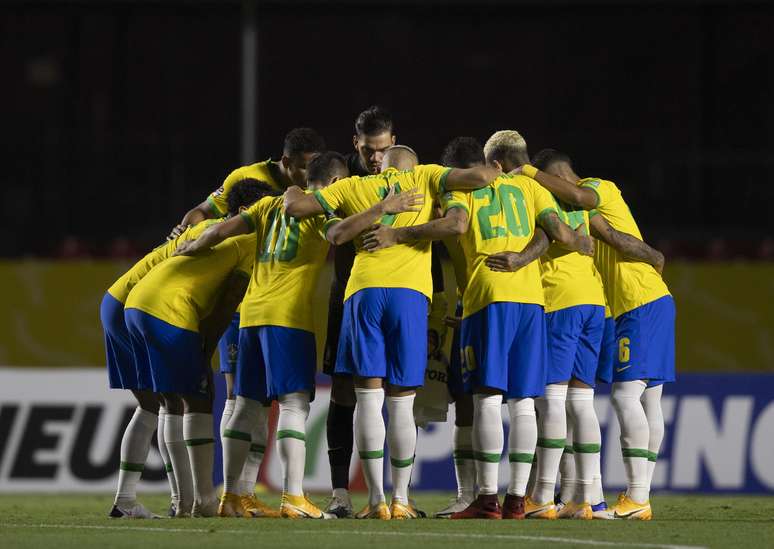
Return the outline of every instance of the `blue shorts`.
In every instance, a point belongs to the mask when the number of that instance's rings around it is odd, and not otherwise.
[[[317,362],[315,335],[305,330],[275,326],[242,327],[239,331],[239,354],[235,380],[234,393],[244,397],[263,402],[294,392],[307,391],[313,395]]]
[[[605,307],[595,305],[579,305],[565,308],[546,314],[548,350],[547,385],[567,381],[574,378],[594,388],[600,347],[603,336]]]
[[[463,352],[463,379],[467,392],[474,392],[479,388],[487,387],[502,390],[506,399],[542,396],[546,382],[547,340],[545,316],[542,305],[507,302],[497,302],[489,305],[463,320],[461,337]]]
[[[104,333],[106,360],[110,388],[117,389],[138,390],[149,389],[150,385],[141,387],[138,381],[138,375],[133,356],[130,338],[124,316],[124,305],[110,294],[105,292],[100,308],[100,317]],[[150,382],[149,375],[146,381]]]
[[[649,380],[649,386],[654,386],[666,382],[673,382],[675,378],[675,305],[672,296],[665,296],[620,315],[616,320],[616,341],[617,351],[614,357],[614,373],[613,378],[615,382],[639,380]]]
[[[462,359],[460,341],[461,328],[455,328],[453,332],[448,372],[448,385],[449,393],[454,397],[464,394],[465,392],[462,374]],[[455,316],[462,317],[462,305],[458,304],[455,312]]]
[[[600,349],[596,377],[598,381],[609,384],[613,382],[613,364],[616,352],[616,325],[615,320],[611,317],[606,317],[604,324],[604,332]]]
[[[402,387],[418,387],[423,385],[427,361],[427,332],[428,300],[421,292],[403,288],[364,288],[353,295],[344,303],[344,313],[337,355],[335,372],[339,374],[385,378],[389,384]]]
[[[239,346],[239,331],[240,315],[237,311],[233,317],[218,343],[219,360],[221,373],[225,373],[234,374],[237,362]]]
[[[142,382],[142,375],[147,369],[150,373],[152,391],[159,393],[193,394],[205,397],[210,395],[210,369],[204,356],[202,341],[199,333],[177,327],[137,309],[125,309],[125,319],[130,335],[135,362],[138,366],[138,379]]]

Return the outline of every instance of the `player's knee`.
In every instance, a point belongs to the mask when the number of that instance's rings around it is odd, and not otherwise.
[[[532,398],[519,398],[509,400],[507,404],[510,416],[513,418],[520,416],[536,416],[535,405],[535,400]]]
[[[295,392],[279,396],[279,406],[280,414],[289,414],[301,417],[304,421],[308,417],[310,409],[309,394],[305,392]]]

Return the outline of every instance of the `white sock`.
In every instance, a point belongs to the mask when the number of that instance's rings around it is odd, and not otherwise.
[[[647,419],[649,428],[648,457],[648,491],[650,491],[654,472],[661,444],[663,440],[665,429],[661,400],[663,385],[646,388],[641,399]]]
[[[383,484],[383,462],[385,435],[385,427],[382,415],[382,409],[385,397],[383,389],[371,389],[355,388],[357,400],[355,414],[355,441],[362,464],[365,480],[369,490],[369,504],[373,506],[385,500]]]
[[[560,473],[561,481],[559,498],[562,502],[567,503],[574,501],[576,489],[576,466],[573,445],[574,435],[572,423],[568,417],[567,426],[567,433],[565,447],[560,463]]]
[[[251,433],[251,443],[249,449],[239,480],[239,493],[243,495],[254,495],[258,476],[261,464],[265,454],[268,436],[268,421],[271,407],[262,405],[257,410]]]
[[[387,438],[390,455],[393,490],[393,499],[404,504],[408,504],[408,493],[416,447],[417,434],[413,411],[415,394],[399,397],[389,395],[386,399],[389,421],[387,429]]]
[[[157,427],[158,419],[157,415],[138,406],[123,435],[120,452],[120,462],[118,484],[115,499],[115,503],[129,503],[136,501],[136,487],[145,465],[149,451],[153,434]]]
[[[180,498],[171,460],[167,449],[164,437],[164,427],[167,414],[166,408],[160,406],[157,427],[157,441],[159,450],[166,472],[170,488],[170,496],[172,501],[177,504]]]
[[[183,434],[183,416],[172,414],[168,412],[165,419],[164,428],[164,439],[172,466],[177,487],[179,500],[184,511],[189,512],[194,498],[192,472]]]
[[[223,461],[224,493],[241,495],[240,477],[242,474],[246,459],[250,449],[252,437],[251,432],[257,420],[258,410],[263,407],[258,401],[239,396],[237,396],[232,414],[228,424],[223,431],[222,439],[223,449]]]
[[[229,422],[234,410],[235,404],[235,399],[227,399],[225,402],[223,412],[221,417],[219,431],[222,442],[224,432],[227,428]]]
[[[536,446],[538,437],[535,408],[535,400],[531,398],[510,399],[507,403],[510,417],[509,446],[510,478],[507,494],[521,496],[525,495],[536,450]],[[541,482],[538,475],[536,486]],[[540,465],[540,457],[538,457],[538,468]]]
[[[626,471],[628,487],[626,494],[637,503],[642,503],[648,500],[648,456],[649,428],[647,418],[640,399],[646,387],[646,383],[641,380],[622,382],[614,382],[612,390],[612,402],[616,412],[621,429],[620,437],[623,459]]]
[[[568,389],[567,402],[567,408],[573,424],[574,438],[573,446],[577,473],[577,480],[576,503],[599,503],[594,486],[594,477],[600,469],[601,434],[598,419],[594,407],[594,388],[578,388],[572,387]]]
[[[208,502],[216,498],[212,479],[214,458],[214,448],[213,415],[204,413],[189,413],[184,415],[183,432],[193,474],[194,500],[199,503]]]
[[[472,440],[472,426],[454,426],[453,448],[454,454],[454,464],[458,490],[457,497],[467,501],[473,501],[475,493],[476,474]]]
[[[566,441],[567,427],[565,404],[568,386],[560,384],[550,384],[546,386],[544,396],[535,399],[535,405],[539,414],[537,423],[539,436],[536,449],[537,457],[537,472],[536,483],[532,495],[534,501],[541,504],[553,501],[556,480]]]
[[[282,467],[283,475],[283,491],[289,495],[298,496],[303,496],[303,481],[306,455],[305,436],[305,426],[309,413],[309,394],[305,392],[297,392],[279,396],[279,415],[276,439],[278,453]]]
[[[486,495],[498,494],[498,477],[499,465],[504,443],[501,408],[502,402],[502,395],[473,394],[474,414],[472,436],[475,460],[476,476],[479,486],[479,493]]]

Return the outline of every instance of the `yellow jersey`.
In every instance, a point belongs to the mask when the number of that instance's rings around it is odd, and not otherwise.
[[[670,294],[668,289],[661,276],[652,266],[643,262],[628,260],[615,250],[599,241],[596,247],[595,264],[601,276],[608,303],[615,318],[638,307]],[[614,229],[642,240],[641,234],[628,206],[624,200],[621,191],[613,182],[596,178],[586,178],[578,182],[579,186],[590,189],[596,193],[598,200],[597,206],[590,215],[601,214]]]
[[[417,165],[411,170],[401,171],[391,168],[380,174],[362,177],[355,176],[340,180],[314,194],[324,210],[331,214],[338,212],[344,217],[365,211],[383,199],[391,186],[396,185],[399,192],[414,190],[425,196],[424,204],[420,211],[383,216],[379,223],[397,228],[425,224],[434,218],[433,202],[439,194],[446,176],[451,169],[436,165]],[[344,297],[345,301],[359,290],[372,287],[413,289],[432,299],[433,288],[431,272],[431,241],[425,241],[408,244],[401,244],[371,252],[363,250],[362,239],[358,237],[355,241],[356,255]]]
[[[556,242],[552,242],[546,252],[540,259],[540,268],[545,300],[545,312],[548,313],[569,307],[581,305],[605,305],[605,300],[601,280],[595,267],[593,258],[564,248]],[[589,235],[589,213],[582,209],[575,209],[566,204],[560,202],[554,197],[556,210],[561,220],[574,230],[585,222],[584,234]]]
[[[456,207],[465,208],[469,217],[468,231],[459,238],[467,263],[468,283],[463,296],[463,319],[495,302],[512,302],[544,305],[544,299],[539,262],[534,261],[515,272],[494,272],[483,263],[490,254],[506,251],[521,252],[533,236],[536,222],[540,216],[557,208],[552,195],[535,181],[523,175],[503,174],[486,187],[470,192],[453,191],[444,201],[446,210]]]
[[[209,195],[207,202],[215,216],[220,217],[225,216],[228,212],[227,200],[228,194],[233,185],[246,179],[255,179],[266,183],[277,191],[284,191],[285,187],[281,182],[280,174],[277,167],[270,159],[265,161],[241,167],[236,169],[229,174],[224,181],[221,187]]]
[[[318,278],[327,256],[329,245],[325,238],[325,233],[331,225],[337,222],[337,218],[327,219],[321,215],[300,220],[287,216],[283,211],[283,197],[265,197],[241,214],[256,236],[256,258],[247,292],[242,302],[240,327],[271,325],[314,331],[313,295],[316,289]]]
[[[134,287],[154,266],[168,258],[175,250],[180,242],[194,238],[210,225],[222,221],[222,219],[216,220],[207,220],[196,226],[202,226],[194,232],[189,228],[173,240],[167,241],[163,244],[155,248],[136,263],[107,290],[113,297],[123,304]]]
[[[227,239],[201,255],[171,257],[152,268],[133,288],[126,301],[125,308],[135,308],[182,329],[198,332],[200,320],[208,316],[213,310],[224,284],[233,271],[249,277],[252,270],[257,237],[252,233]],[[211,224],[206,221],[188,229],[191,233],[187,238],[195,238]]]

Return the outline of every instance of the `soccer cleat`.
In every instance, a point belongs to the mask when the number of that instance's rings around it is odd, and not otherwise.
[[[191,510],[191,516],[195,518],[208,518],[218,516],[219,506],[220,501],[216,498],[205,501],[195,501]]]
[[[611,520],[614,518],[607,505],[606,501],[601,501],[600,503],[591,506],[592,511],[593,519],[606,520]]]
[[[568,519],[572,518],[579,505],[571,501],[568,502],[560,502],[559,504],[555,504],[558,519]]]
[[[652,519],[652,510],[649,501],[641,503],[636,502],[624,494],[619,497],[618,501],[611,511],[613,518],[617,519],[636,520],[642,520],[647,521]]]
[[[326,506],[325,512],[334,515],[338,518],[353,518],[353,512],[351,500],[348,493],[345,495],[333,495]]]
[[[174,499],[170,503],[167,513],[167,517],[170,518],[174,518],[176,517],[178,504]]]
[[[156,519],[161,517],[152,513],[141,504],[136,501],[128,505],[115,503],[109,514],[109,518],[145,519]]]
[[[253,494],[248,494],[240,496],[242,507],[247,511],[249,518],[280,518],[280,512],[274,508],[263,502]]]
[[[306,497],[302,495],[300,496],[294,496],[283,492],[280,509],[280,514],[282,518],[301,519],[305,518],[314,519],[332,519],[337,517],[335,515],[323,512]]]
[[[525,518],[525,498],[521,496],[506,494],[502,507],[502,519],[513,519],[520,520]]]
[[[365,506],[362,510],[355,515],[355,518],[360,519],[367,519],[390,520],[391,518],[390,510],[384,501],[382,501],[374,507],[369,504]]]
[[[527,496],[524,503],[525,511],[525,517],[529,519],[534,519],[555,520],[557,517],[556,507],[552,501],[542,504],[537,503],[532,500],[531,497]]]
[[[397,500],[393,499],[389,508],[391,519],[395,520],[416,519],[421,517],[418,512],[411,503],[405,504]]]
[[[250,515],[243,505],[241,496],[231,493],[223,493],[220,499],[217,514],[218,517],[226,518],[243,517],[250,517]]]
[[[472,503],[472,501],[461,497],[457,497],[445,508],[440,511],[436,512],[434,516],[436,518],[443,518],[447,519],[451,517],[452,514],[463,511]]]
[[[593,520],[593,513],[592,508],[590,504],[586,502],[575,505],[575,509],[570,518],[580,520]]]
[[[454,513],[449,517],[453,520],[468,519],[490,519],[495,520],[502,519],[502,509],[496,495],[480,495],[466,508],[459,512]]]
[[[419,509],[417,505],[415,500],[411,498],[409,498],[408,500],[410,508],[417,514],[417,518],[427,518],[427,513],[424,511]]]

